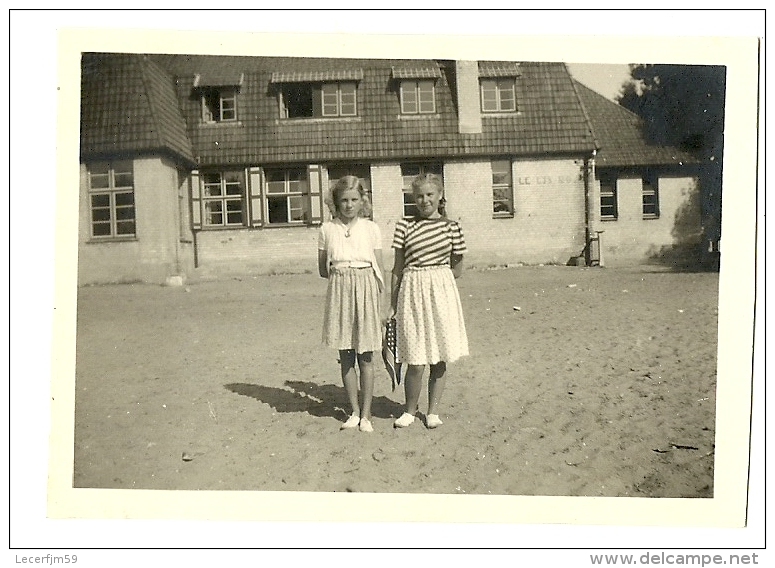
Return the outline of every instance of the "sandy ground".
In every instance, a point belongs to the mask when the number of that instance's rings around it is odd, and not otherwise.
[[[137,284],[85,287],[78,294],[74,486],[101,488],[265,490],[340,492],[663,497],[713,497],[718,273],[672,272],[656,267],[627,269],[544,266],[482,271],[467,270],[459,281],[472,355],[450,366],[441,414],[444,426],[428,431],[420,421],[403,430],[392,429],[392,420],[402,412],[403,389],[392,392],[388,376],[380,364],[376,379],[373,434],[338,430],[347,404],[334,351],[319,344],[325,281],[314,275],[228,276],[171,287]]]

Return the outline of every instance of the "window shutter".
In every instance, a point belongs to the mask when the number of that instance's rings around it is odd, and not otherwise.
[[[250,225],[254,227],[259,227],[263,225],[263,207],[262,196],[263,170],[259,167],[252,167],[248,169],[248,180],[250,207]]]
[[[313,224],[322,224],[323,188],[323,180],[322,169],[320,165],[308,165],[308,179],[310,194],[309,193],[310,203],[310,222]]]
[[[190,190],[192,213],[192,228],[195,230],[199,230],[202,228],[201,193],[199,172],[196,170],[191,171],[190,184]]]
[[[319,117],[323,116],[322,108],[323,104],[322,100],[323,98],[323,94],[322,85],[317,84],[313,86],[312,93],[313,115],[315,117]]]

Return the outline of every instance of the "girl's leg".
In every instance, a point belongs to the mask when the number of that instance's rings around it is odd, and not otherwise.
[[[352,410],[352,416],[360,416],[360,410],[358,392],[358,378],[355,369],[355,350],[339,350],[340,359],[341,373],[342,379]],[[357,426],[357,420],[353,426],[349,425],[350,419],[345,424],[349,427]]]
[[[406,403],[404,414],[397,419],[394,423],[394,427],[401,428],[409,426],[414,422],[416,414],[418,410],[420,396],[422,388],[422,378],[424,371],[424,365],[408,365],[404,379]]]
[[[409,414],[413,415],[418,411],[420,394],[422,389],[422,379],[425,367],[422,365],[408,365],[407,371],[404,379],[405,383],[405,397],[406,399],[405,412]]]
[[[360,386],[362,398],[362,404],[360,414],[361,417],[371,421],[371,410],[374,387],[374,379],[373,356],[372,352],[366,352],[357,354],[358,365],[360,374]]]
[[[430,366],[429,387],[429,393],[428,391],[429,400],[428,415],[438,415],[437,408],[442,396],[445,384],[446,376],[446,363],[442,361],[436,364]]]

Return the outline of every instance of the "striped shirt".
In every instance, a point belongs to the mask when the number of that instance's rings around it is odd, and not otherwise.
[[[415,218],[399,220],[396,225],[392,245],[393,249],[404,249],[405,267],[449,266],[451,254],[462,255],[467,251],[461,227],[458,222],[442,218],[429,219],[416,217]]]

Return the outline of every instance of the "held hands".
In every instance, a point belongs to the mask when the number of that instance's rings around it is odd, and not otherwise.
[[[381,322],[383,326],[386,326],[389,321],[395,317],[396,313],[396,308],[392,306],[390,306],[383,316]]]

